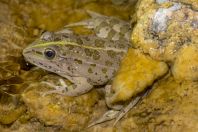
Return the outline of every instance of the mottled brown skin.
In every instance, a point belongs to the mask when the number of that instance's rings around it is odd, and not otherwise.
[[[69,27],[82,25],[94,31],[94,34],[88,35],[81,35],[73,34],[71,30],[66,29],[61,31],[55,32],[47,32],[42,35],[39,39],[34,42],[23,51],[23,54],[26,60],[35,65],[44,69],[55,73],[70,80],[76,87],[73,89],[63,88],[67,90],[60,90],[67,95],[72,96],[77,96],[84,93],[88,91],[95,85],[103,85],[107,83],[113,76],[117,70],[120,62],[123,56],[127,51],[130,45],[129,40],[129,36],[131,29],[128,23],[122,20],[113,17],[109,17],[98,14],[91,12],[89,12],[92,18],[87,20],[65,26]],[[50,58],[45,55],[47,49],[54,52],[54,57]],[[59,90],[56,92],[57,88],[53,93],[61,93],[60,92]]]

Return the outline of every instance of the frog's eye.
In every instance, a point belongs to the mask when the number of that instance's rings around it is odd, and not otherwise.
[[[54,58],[56,54],[55,50],[48,48],[49,49],[45,49],[44,54],[47,59],[53,59]]]

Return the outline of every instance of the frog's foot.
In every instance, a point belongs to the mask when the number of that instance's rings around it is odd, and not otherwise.
[[[139,96],[137,97],[133,100],[125,107],[122,109],[121,110],[116,118],[115,122],[114,122],[113,126],[115,126],[119,120],[125,116],[129,111],[130,110],[141,100],[141,97]]]
[[[114,119],[119,115],[117,114],[121,111],[114,110],[110,110],[108,111],[104,114],[103,115],[102,117],[101,117],[97,120],[91,123],[88,127],[91,127],[98,124],[108,121]]]
[[[88,127],[91,127],[98,124],[108,121],[115,119],[116,119],[113,125],[114,127],[120,119],[124,116],[125,116],[126,113],[130,110],[140,101],[141,97],[139,96],[137,97],[133,100],[130,102],[130,104],[123,108],[119,111],[120,110],[110,110],[105,113],[104,115],[97,120],[90,124]]]
[[[94,126],[94,125],[98,124],[111,120],[115,119],[115,121],[113,125],[114,127],[120,119],[126,115],[129,111],[130,110],[137,105],[138,101],[139,102],[150,93],[152,89],[148,89],[146,92],[134,98],[126,107],[122,107],[122,108],[123,109],[119,110],[110,110],[106,112],[103,116],[94,122],[89,125],[88,127]],[[109,91],[108,91],[110,87],[110,85],[108,86],[106,86],[105,89],[106,92],[111,92]],[[121,107],[118,107],[117,106],[114,108],[121,108]],[[113,106],[112,104],[111,106]]]
[[[45,92],[41,95],[45,96],[50,94],[57,93],[55,94],[65,95],[66,91],[71,90],[69,89],[73,89],[72,88],[71,84],[70,86],[67,86],[67,85],[64,81],[63,79],[59,79],[59,81],[61,85],[62,86],[55,85],[51,83],[45,81],[43,82],[42,83],[47,85],[55,89],[56,90],[51,90],[47,92]]]
[[[52,90],[45,93],[44,95],[55,93],[63,95],[72,96],[78,96],[87,92],[91,90],[93,87],[92,85],[88,83],[87,79],[82,77],[67,77],[68,79],[74,83],[74,85],[67,86],[67,85],[64,81],[63,79],[59,79],[59,81],[61,85],[62,86],[57,86],[51,83],[47,82],[42,82],[50,86],[51,87],[52,87],[56,90]]]
[[[106,85],[105,88],[105,101],[107,106],[112,109],[117,110],[121,110],[123,107],[123,105],[115,105],[111,103],[110,98],[112,95],[112,90],[111,86],[113,85]]]
[[[89,10],[86,10],[86,12],[87,12],[90,17],[91,15],[91,18],[89,19],[84,20],[74,23],[69,24],[65,26],[66,28],[80,26],[84,26],[89,29],[93,29],[97,26],[94,20],[97,18],[103,18],[107,16],[105,16],[100,14]]]

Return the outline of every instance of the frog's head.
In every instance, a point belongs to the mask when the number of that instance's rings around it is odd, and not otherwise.
[[[31,44],[23,50],[23,55],[26,61],[30,62],[31,63],[48,71],[54,72],[57,73],[65,73],[61,70],[64,69],[62,64],[60,63],[62,62],[64,58],[60,56],[60,51],[67,42],[67,40],[56,39],[56,40],[51,36],[49,35],[53,35],[48,32],[48,33],[43,36],[43,35],[38,39],[36,40]]]

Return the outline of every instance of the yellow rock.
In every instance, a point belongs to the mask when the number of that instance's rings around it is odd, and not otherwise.
[[[127,100],[139,93],[143,91],[144,89],[153,84],[154,80],[155,80],[161,76],[163,76],[168,70],[166,63],[153,60],[153,59],[148,56],[143,54],[141,51],[133,49],[129,49],[128,53],[123,60],[121,64],[121,67],[118,72],[113,82],[112,87],[112,88],[115,92],[115,94],[110,98],[110,102],[115,103],[113,102],[123,101]]]
[[[176,79],[181,81],[185,80],[190,81],[198,81],[198,45],[192,44],[193,45],[186,46],[182,48],[178,54],[178,55],[173,67],[172,68],[172,72],[175,78]]]

